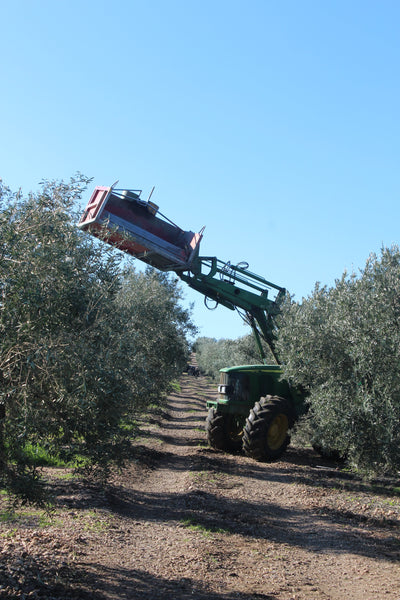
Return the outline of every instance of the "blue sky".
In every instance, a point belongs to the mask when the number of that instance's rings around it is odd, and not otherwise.
[[[153,199],[164,213],[184,229],[206,229],[200,252],[234,263],[247,260],[251,270],[286,288],[299,300],[311,293],[316,281],[329,285],[346,270],[362,268],[369,254],[399,241],[400,203],[400,78],[399,1],[260,0],[141,0],[88,1],[3,0],[0,4],[0,76],[0,176],[12,189],[37,190],[40,179],[68,179],[78,171],[94,178],[94,185],[110,185],[118,178],[120,187],[142,188],[145,197],[155,185]],[[187,302],[195,301],[194,317],[202,335],[233,338],[248,332],[237,315],[221,307],[210,313],[197,293],[185,290]]]

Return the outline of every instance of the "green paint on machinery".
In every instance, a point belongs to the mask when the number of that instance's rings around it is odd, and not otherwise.
[[[77,227],[160,270],[175,272],[182,281],[205,297],[206,307],[210,301],[236,311],[252,328],[263,364],[230,367],[221,370],[218,397],[207,401],[208,415],[206,421],[206,434],[211,446],[224,450],[243,450],[247,455],[257,460],[273,460],[282,455],[290,441],[289,432],[297,418],[306,411],[304,394],[293,388],[284,380],[275,347],[276,329],[275,318],[279,315],[286,292],[285,288],[277,285],[250,271],[248,263],[232,264],[213,257],[199,256],[199,250],[204,228],[197,233],[183,230],[159,212],[159,207],[152,202],[142,200],[140,190],[118,190],[114,187],[97,187],[94,191]],[[268,366],[262,340],[268,345],[276,363]]]

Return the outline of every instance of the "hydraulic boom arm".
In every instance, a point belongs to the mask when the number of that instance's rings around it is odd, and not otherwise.
[[[276,361],[279,362],[275,349],[275,334],[276,326],[273,319],[280,313],[280,306],[285,296],[286,290],[249,271],[247,263],[241,263],[237,265],[222,262],[215,257],[197,257],[192,263],[190,269],[185,272],[177,271],[177,275],[192,288],[205,296],[205,300],[210,299],[232,310],[240,310],[243,318],[252,327],[262,359],[266,358],[260,339],[263,338],[268,345]],[[270,299],[267,294],[275,291],[274,299]]]
[[[205,296],[205,300],[210,299],[232,310],[236,309],[253,330],[262,359],[266,360],[261,338],[267,343],[276,361],[279,362],[275,349],[275,318],[280,311],[280,306],[285,296],[285,289],[249,271],[247,263],[241,263],[235,266],[221,261],[214,257],[199,257],[199,248],[204,228],[198,233],[183,230],[158,211],[158,206],[148,200],[144,201],[140,198],[141,190],[118,190],[114,186],[108,187],[97,186],[94,191],[78,224],[79,228],[124,251],[159,270],[175,272],[189,286]],[[270,291],[274,298],[268,297]]]

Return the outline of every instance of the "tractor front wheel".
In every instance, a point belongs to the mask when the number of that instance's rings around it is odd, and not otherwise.
[[[240,449],[242,445],[242,441],[244,418],[239,416],[221,413],[214,408],[210,408],[206,420],[206,431],[208,443],[214,448],[226,451],[235,451]]]
[[[243,436],[243,449],[246,455],[256,460],[261,461],[275,460],[281,456],[285,451],[290,442],[290,438],[288,432],[294,425],[295,417],[291,403],[285,399],[277,396],[267,396],[262,398],[255,405],[246,421]]]

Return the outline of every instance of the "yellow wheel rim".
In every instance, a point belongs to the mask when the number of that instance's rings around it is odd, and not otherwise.
[[[272,450],[276,450],[280,448],[284,442],[286,438],[289,424],[288,419],[286,415],[281,413],[274,418],[269,427],[267,434],[267,441],[268,447]]]
[[[238,442],[242,439],[243,435],[243,429],[244,423],[243,418],[238,417],[234,417],[229,420],[228,425],[228,435],[230,440],[234,442]]]

